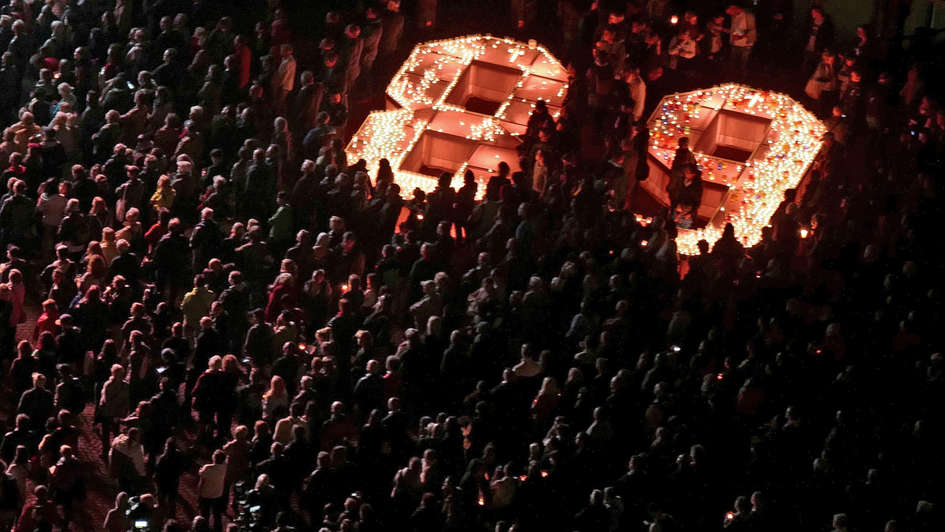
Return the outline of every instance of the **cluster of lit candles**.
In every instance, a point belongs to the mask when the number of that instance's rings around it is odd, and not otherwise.
[[[650,123],[655,131],[651,138],[651,150],[658,154],[668,150],[675,150],[680,131],[685,132],[702,107],[717,111],[723,108],[747,114],[771,118],[770,129],[767,137],[768,149],[761,158],[747,162],[744,167],[737,167],[735,182],[725,177],[723,183],[733,187],[716,218],[706,228],[691,230],[680,230],[676,246],[682,254],[698,254],[698,242],[703,239],[713,244],[721,235],[725,224],[732,223],[736,234],[746,246],[754,245],[760,238],[762,228],[767,225],[782,199],[784,191],[798,185],[819,151],[826,128],[821,121],[796,101],[783,94],[760,90],[737,84],[725,84],[714,88],[669,96],[660,104],[658,116]],[[706,162],[725,164],[706,154],[695,152],[696,160],[704,166]],[[708,171],[710,180],[716,180],[712,167],[705,166],[703,170]],[[743,170],[748,172],[745,179],[739,179]]]
[[[365,159],[370,174],[375,175],[379,160],[385,157],[390,162],[397,182],[403,191],[418,188],[428,192],[436,186],[436,179],[430,176],[402,169],[399,165],[419,140],[424,130],[433,130],[429,120],[414,119],[413,111],[429,107],[436,111],[455,111],[469,113],[466,109],[446,102],[447,98],[460,80],[468,65],[490,51],[507,54],[507,62],[521,70],[521,77],[494,114],[477,121],[459,122],[467,130],[463,137],[474,141],[494,142],[502,135],[516,136],[502,127],[499,121],[507,118],[509,106],[516,98],[528,104],[528,99],[517,97],[516,91],[525,86],[527,78],[534,73],[546,82],[540,86],[548,88],[548,99],[563,99],[568,88],[566,71],[557,59],[533,40],[525,43],[489,35],[466,36],[418,44],[388,85],[386,94],[402,108],[395,111],[378,111],[369,115],[345,150],[350,160]],[[463,164],[454,174],[454,187],[460,184],[468,164]],[[413,127],[413,134],[410,138],[407,130]],[[560,112],[554,110],[553,115],[556,119]]]

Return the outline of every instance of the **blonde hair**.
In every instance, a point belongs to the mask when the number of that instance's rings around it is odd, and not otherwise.
[[[281,376],[273,376],[271,379],[269,388],[263,395],[264,398],[268,399],[273,397],[277,395],[283,395],[283,396],[287,394],[285,383]]]

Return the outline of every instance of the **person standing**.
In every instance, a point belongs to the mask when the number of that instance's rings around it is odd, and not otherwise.
[[[174,437],[168,437],[163,451],[158,457],[155,464],[154,473],[159,505],[165,512],[165,516],[172,517],[176,515],[176,507],[178,496],[180,479],[185,467],[183,456],[178,448]]]
[[[278,75],[273,77],[273,86],[274,104],[278,115],[282,115],[286,110],[286,100],[289,93],[293,91],[295,83],[296,67],[297,66],[293,47],[288,44],[283,44],[280,49],[281,57],[281,61],[278,68]]]
[[[419,30],[428,30],[432,28],[436,25],[437,12],[438,8],[438,0],[419,0],[415,7],[416,19],[416,23]]]
[[[812,106],[822,116],[828,116],[832,109],[838,87],[837,72],[835,63],[836,57],[830,50],[824,50],[821,56],[821,60],[807,82],[804,93],[812,100]]]
[[[361,68],[361,60],[364,49],[364,40],[361,36],[361,27],[355,24],[349,24],[345,29],[344,38],[341,56],[342,56],[344,72],[344,85],[349,93],[355,89],[355,83],[360,76]]]
[[[628,69],[626,76],[626,82],[630,99],[632,102],[632,117],[633,123],[639,123],[643,117],[646,100],[646,84],[640,74],[640,69],[636,67],[632,67]]]
[[[818,63],[821,58],[821,53],[828,47],[832,45],[834,34],[834,29],[832,21],[824,11],[822,7],[815,6],[810,9],[810,17],[804,45],[802,68],[803,75],[809,75]]]
[[[382,16],[382,26],[380,42],[378,48],[378,52],[382,60],[388,59],[398,51],[403,33],[405,22],[404,15],[400,12],[401,0],[388,0],[386,4],[386,10]]]
[[[730,17],[730,66],[734,75],[743,79],[747,72],[747,65],[754,45],[757,39],[757,28],[754,14],[743,8],[740,3],[731,3],[725,11]]]
[[[209,521],[212,512],[214,530],[219,531],[223,530],[222,515],[226,505],[226,500],[224,490],[227,466],[226,461],[226,453],[220,449],[213,453],[212,462],[202,467],[199,471],[199,480],[198,487],[200,514]]]
[[[384,30],[384,24],[377,7],[371,6],[366,8],[365,15],[365,22],[362,29],[363,45],[363,49],[360,61],[360,69],[365,78],[369,79],[376,59],[378,55]]]

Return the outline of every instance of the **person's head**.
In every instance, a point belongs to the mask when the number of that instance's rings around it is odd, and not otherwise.
[[[425,260],[433,260],[434,248],[430,243],[425,243],[421,245],[420,250],[421,257]]]
[[[178,234],[183,231],[183,225],[182,221],[178,218],[171,218],[167,224],[167,229],[169,233],[174,234]]]
[[[856,29],[857,38],[863,41],[867,41],[869,38],[869,26],[865,24],[859,24]]]
[[[58,310],[58,306],[55,300],[51,299],[46,299],[48,300],[43,301],[42,306],[43,312],[49,314],[55,314]]]
[[[25,465],[29,461],[30,457],[29,449],[24,445],[17,445],[14,455],[12,463],[21,465]]]
[[[270,395],[286,395],[286,388],[285,381],[279,376],[274,376],[271,378],[269,391]]]
[[[825,14],[822,7],[817,6],[812,7],[810,12],[812,20],[818,25],[823,23],[825,19]]]
[[[833,514],[832,522],[832,526],[837,530],[845,530],[848,526],[848,519],[847,514],[843,513]]]
[[[46,377],[42,373],[36,372],[32,374],[32,380],[34,388],[46,388]]]
[[[744,496],[737,496],[734,502],[734,509],[736,514],[741,515],[746,515],[751,511],[751,506],[748,497]]]
[[[501,177],[506,177],[510,174],[511,170],[509,164],[504,161],[500,161],[498,165],[498,175]]]
[[[322,55],[323,65],[327,68],[332,68],[336,66],[338,62],[339,57],[337,53],[332,50],[329,50]]]
[[[736,2],[732,2],[728,4],[728,5],[725,11],[727,15],[734,17],[740,15],[744,10],[741,4]]]

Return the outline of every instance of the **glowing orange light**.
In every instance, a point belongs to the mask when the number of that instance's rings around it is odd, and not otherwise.
[[[734,513],[730,511],[731,512],[727,512],[725,515],[726,520],[730,521],[734,519]]]
[[[724,376],[724,374],[720,372],[721,373],[717,373],[716,377],[719,381],[723,380]]]
[[[648,245],[648,241],[646,240],[642,240],[640,243],[641,246],[643,247],[647,247]]]
[[[416,216],[417,220],[421,221],[425,218],[424,217],[422,213],[418,213]]]
[[[670,24],[674,25],[678,23],[678,19],[679,20],[677,15],[673,15],[670,19]]]
[[[527,476],[525,475],[521,475],[520,477],[519,475],[519,480],[523,482],[527,480]]]
[[[437,178],[416,171],[415,157],[407,157],[417,149],[426,149],[425,132],[437,133],[471,141],[490,149],[473,152],[469,161],[455,161],[461,165],[457,168],[448,167],[453,175],[452,187],[460,188],[466,169],[472,170],[480,184],[477,200],[484,195],[486,174],[494,172],[494,158],[509,160],[514,168],[517,155],[513,152],[501,156],[517,143],[515,137],[525,132],[528,117],[537,99],[546,101],[553,116],[558,117],[560,107],[567,95],[568,77],[565,67],[543,47],[534,42],[523,43],[507,38],[488,35],[470,35],[418,43],[387,86],[386,93],[395,110],[370,112],[345,149],[349,160],[364,159],[369,175],[375,175],[381,159],[389,160],[397,184],[405,191],[417,188],[429,193],[437,186]],[[498,96],[499,106],[491,116],[469,110],[454,103],[449,96],[464,86],[460,83],[474,62],[514,68],[521,72],[519,79],[504,96]]]
[[[542,470],[541,475],[543,478],[547,478],[548,477],[548,473],[547,471],[543,471]]]
[[[484,506],[485,504],[485,500],[483,496],[481,495],[479,495],[477,502],[479,506]]]
[[[701,166],[705,182],[726,187],[724,199],[705,227],[697,229],[680,229],[676,242],[680,254],[692,255],[698,253],[698,242],[703,239],[712,244],[721,237],[725,224],[731,223],[739,240],[748,248],[760,240],[762,228],[766,226],[783,198],[784,191],[798,185],[819,152],[826,128],[820,120],[796,101],[787,95],[730,83],[706,89],[668,95],[661,100],[648,122],[651,133],[649,157],[669,169],[679,137],[689,137],[696,161]],[[760,118],[770,122],[745,164],[719,158],[713,154],[698,151],[699,146],[715,143],[699,143],[701,133],[709,131],[714,120],[722,112]]]
[[[806,239],[808,237],[809,233],[810,232],[806,229],[801,229],[800,232],[800,236],[802,239]]]
[[[342,292],[347,292],[349,289],[349,285],[345,284],[342,284],[341,287]]]

